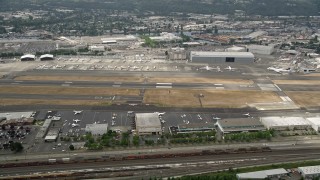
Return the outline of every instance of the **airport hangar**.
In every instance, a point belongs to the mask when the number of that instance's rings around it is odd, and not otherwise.
[[[189,56],[190,60],[190,62],[195,63],[205,63],[209,64],[220,63],[232,63],[247,64],[254,63],[254,57],[253,53],[249,52],[220,52],[200,51],[191,51]]]

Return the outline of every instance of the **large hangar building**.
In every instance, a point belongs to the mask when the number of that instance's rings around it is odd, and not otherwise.
[[[205,63],[209,64],[222,63],[237,63],[242,64],[240,63],[246,64],[253,63],[254,61],[254,57],[253,53],[249,52],[218,52],[198,51],[191,51],[190,54],[190,62],[195,63]]]

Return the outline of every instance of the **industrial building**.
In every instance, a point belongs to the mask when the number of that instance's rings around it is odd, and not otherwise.
[[[268,32],[264,31],[255,31],[257,32],[250,33],[250,34],[243,37],[242,38],[243,40],[247,40],[250,41],[256,39],[260,37],[268,34]]]
[[[260,121],[264,124],[267,129],[272,129],[280,131],[288,130],[301,129],[311,129],[311,123],[304,118],[302,117],[282,117],[275,116],[271,117],[261,117]]]
[[[244,47],[233,46],[233,47],[228,48],[224,51],[229,52],[246,52],[246,48]]]
[[[139,135],[161,135],[162,133],[161,123],[159,117],[157,113],[137,113],[135,117],[136,133]]]
[[[260,171],[245,173],[241,173],[236,175],[236,176],[238,180],[242,180],[255,179],[255,180],[260,179],[270,179],[274,178],[279,179],[282,177],[287,176],[288,172],[284,169],[282,168],[278,168],[280,169],[275,169]]]
[[[320,117],[309,117],[311,118],[306,118],[307,121],[309,121],[312,127],[316,132],[320,132],[319,129],[320,131]]]
[[[105,47],[103,46],[89,46],[89,50],[91,51],[98,52],[104,52],[105,51]]]
[[[274,45],[262,46],[264,45],[248,45],[247,47],[247,51],[250,52],[255,53],[253,54],[269,55],[273,54],[275,50],[274,47]]]
[[[26,55],[21,56],[20,60],[23,61],[34,61],[35,59],[35,55],[28,54]]]
[[[190,61],[194,63],[205,63],[209,64],[220,63],[245,63],[243,64],[253,63],[254,61],[254,55],[250,52],[219,52],[191,51],[190,54]]]
[[[176,134],[182,133],[186,133],[203,132],[207,132],[211,131],[215,129],[215,127],[214,123],[194,123],[192,124],[182,124],[178,125],[175,132]],[[169,130],[172,131],[172,129]],[[173,133],[175,133],[174,132],[170,132]]]
[[[305,167],[298,167],[298,171],[302,176],[305,179],[312,179],[320,176],[320,166],[309,166]]]
[[[171,48],[168,52],[168,59],[173,60],[186,60],[187,58],[187,53],[184,48]]]
[[[45,54],[40,56],[40,61],[53,60],[54,60],[54,56],[51,54]]]
[[[233,133],[250,132],[265,131],[266,129],[262,123],[257,119],[253,118],[236,118],[232,119],[228,119],[218,120],[216,124],[216,125],[218,129],[222,134]]]
[[[87,124],[85,130],[85,132],[90,133],[93,135],[102,135],[106,133],[107,133],[108,129],[108,124]]]

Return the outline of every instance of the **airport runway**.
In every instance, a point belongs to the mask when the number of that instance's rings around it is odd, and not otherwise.
[[[230,167],[234,168],[239,167],[256,165],[271,164],[286,162],[309,160],[320,159],[319,147],[313,149],[299,149],[299,151],[294,149],[280,150],[274,150],[273,152],[257,153],[236,154],[220,155],[193,156],[189,157],[164,158],[156,159],[134,160],[112,161],[89,163],[66,164],[62,164],[31,167],[20,167],[4,168],[0,170],[2,177],[14,175],[24,175],[36,173],[43,173],[65,171],[80,172],[89,169],[105,171],[107,172],[111,170],[118,170],[118,172],[134,171],[135,178],[150,177],[150,172],[157,170],[157,168],[149,168],[152,167],[168,167],[165,169],[159,169],[164,173],[161,173],[163,177],[175,175],[181,175],[227,169]],[[151,169],[140,169],[143,167]]]

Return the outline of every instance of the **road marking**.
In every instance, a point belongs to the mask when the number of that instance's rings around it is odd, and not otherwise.
[[[169,89],[173,87],[171,86],[156,86],[156,88],[158,88]]]
[[[282,89],[276,84],[273,85],[280,91],[282,91]]]

